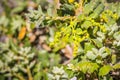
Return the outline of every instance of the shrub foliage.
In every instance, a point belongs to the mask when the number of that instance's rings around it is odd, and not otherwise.
[[[106,0],[50,0],[52,1],[47,0],[43,0],[43,2],[38,4],[41,0],[31,2],[31,5],[28,5],[29,1],[24,1],[12,10],[13,9],[7,8],[10,6],[4,1],[0,1],[4,4],[5,10],[0,19],[0,58],[0,74],[3,76],[0,76],[1,79],[5,80],[5,78],[11,78],[14,80],[71,80],[119,80],[120,78],[120,39],[120,3],[118,2],[110,3]],[[62,50],[67,48],[70,52],[63,55],[69,59],[67,64],[66,62],[65,65],[59,64],[61,58],[60,56],[61,52],[66,53]],[[45,38],[44,42],[39,42],[37,37]],[[38,29],[41,33],[36,33]],[[32,4],[33,9],[30,9]],[[25,9],[27,12],[23,13]],[[34,35],[34,30],[36,31]],[[36,45],[39,43],[41,45]],[[27,11],[26,8],[29,8]],[[42,45],[42,48],[39,46]],[[44,4],[48,4],[47,6]],[[6,13],[9,12],[10,14]],[[46,47],[43,46],[48,46]]]

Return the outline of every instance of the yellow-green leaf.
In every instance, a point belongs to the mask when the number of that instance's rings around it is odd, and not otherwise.
[[[120,69],[120,63],[118,63],[114,65],[113,68],[116,69]]]
[[[108,74],[112,68],[111,67],[110,65],[104,65],[104,66],[100,68],[99,72],[99,76],[103,76]]]

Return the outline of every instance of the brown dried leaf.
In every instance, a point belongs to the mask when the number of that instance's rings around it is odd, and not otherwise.
[[[34,42],[35,41],[36,37],[33,33],[29,33],[30,42]]]
[[[22,27],[19,33],[18,38],[20,40],[21,40],[25,37],[26,31],[26,27]]]
[[[61,50],[67,58],[71,59],[72,57],[73,59],[73,54],[72,56],[73,52],[73,51],[71,47],[69,46],[71,45],[66,45],[66,47],[65,48]]]
[[[42,44],[43,49],[48,50],[46,51],[51,51],[51,48],[46,44]]]
[[[37,36],[41,34],[42,34],[42,32],[38,30],[36,30],[35,35],[37,35]]]
[[[45,37],[47,36],[40,36],[39,39],[39,44],[40,44],[44,43],[47,38]]]
[[[33,9],[37,7],[37,4],[36,3],[32,1],[28,1],[27,6],[28,4],[28,8]]]

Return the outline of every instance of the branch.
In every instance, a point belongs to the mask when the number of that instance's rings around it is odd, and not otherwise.
[[[13,73],[13,75],[21,80],[25,80],[24,77],[16,73]]]
[[[29,67],[27,65],[27,70],[28,78],[29,80],[33,80],[33,78]]]

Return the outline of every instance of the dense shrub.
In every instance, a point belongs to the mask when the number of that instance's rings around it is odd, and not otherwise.
[[[5,80],[5,78],[10,78],[16,80],[55,80],[120,80],[120,53],[119,55],[120,49],[120,10],[120,3],[118,2],[110,3],[110,1],[102,0],[50,0],[45,0],[41,3],[38,4],[39,0],[33,1],[25,1],[16,7],[12,10],[11,8],[5,10],[5,14],[2,15],[0,19],[0,43],[0,69],[1,79]],[[4,1],[2,1],[5,7],[9,5]],[[61,64],[59,64],[61,60]],[[8,11],[10,14],[7,13]]]

